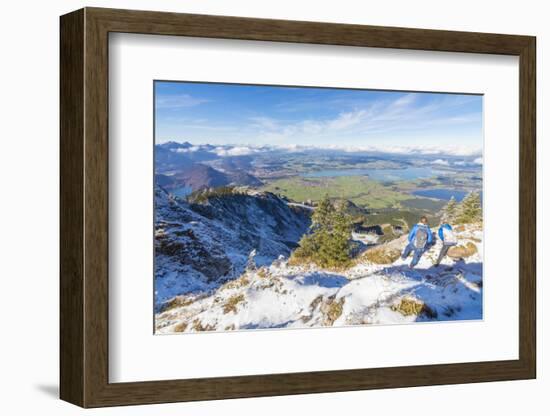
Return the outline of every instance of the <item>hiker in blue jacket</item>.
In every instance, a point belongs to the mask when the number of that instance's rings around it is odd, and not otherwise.
[[[442,247],[438,258],[435,263],[436,266],[440,264],[443,259],[447,254],[449,248],[457,244],[457,240],[451,225],[446,222],[442,222],[440,226],[438,231],[438,235],[442,242]]]
[[[419,223],[414,226],[410,232],[408,238],[408,243],[403,252],[401,257],[404,261],[413,251],[413,258],[409,266],[411,268],[415,267],[418,263],[422,255],[429,246],[433,245],[434,237],[429,227],[427,217],[422,216]]]

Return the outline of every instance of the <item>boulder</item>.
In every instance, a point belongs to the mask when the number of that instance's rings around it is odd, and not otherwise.
[[[475,244],[471,242],[468,242],[464,245],[459,245],[451,247],[448,252],[448,256],[452,258],[465,258],[471,256],[476,253],[478,252],[477,248]]]

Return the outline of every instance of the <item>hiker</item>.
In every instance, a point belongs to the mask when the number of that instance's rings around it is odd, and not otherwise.
[[[415,267],[419,261],[422,255],[426,250],[427,248],[431,246],[434,240],[433,234],[429,227],[427,217],[422,216],[419,223],[414,226],[408,236],[408,243],[403,252],[401,257],[404,261],[408,257],[411,252],[413,252],[413,258],[409,266],[411,268]]]
[[[446,222],[442,222],[440,226],[438,231],[438,235],[442,242],[442,247],[438,257],[435,263],[436,266],[440,264],[443,259],[447,254],[449,248],[457,244],[457,240],[451,225]]]

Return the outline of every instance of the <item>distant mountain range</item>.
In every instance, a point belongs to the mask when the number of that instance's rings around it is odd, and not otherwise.
[[[211,167],[198,163],[194,163],[189,166],[187,166],[173,175],[156,174],[156,178],[157,184],[163,186],[166,190],[171,190],[183,187],[188,187],[194,190],[198,190],[206,188],[212,188],[231,185],[246,186],[259,186],[263,183],[253,176],[243,171],[222,172]]]
[[[212,151],[214,147],[209,145],[203,145],[199,147],[194,146],[190,143],[186,142],[182,143],[170,142],[169,142],[155,146],[155,168],[159,171],[167,171],[173,169],[178,169],[187,166],[189,166],[194,163],[207,161],[216,159],[219,157],[214,153]]]
[[[281,153],[318,152],[324,153],[328,152],[370,154],[401,156],[408,156],[433,158],[442,157],[460,158],[468,160],[474,160],[482,155],[482,149],[478,148],[459,145],[451,146],[425,145],[410,145],[406,146],[388,145],[364,145],[350,146],[335,144],[320,146],[293,144],[267,145],[227,144],[223,145],[203,144],[193,144],[189,142],[182,142],[170,141],[157,145],[155,147],[179,153],[194,153],[203,154],[208,152],[218,156],[240,156],[258,153],[277,152]]]
[[[186,187],[190,188],[194,191],[206,188],[211,188],[230,185],[247,186],[261,186],[262,182],[251,174],[247,173],[245,169],[250,168],[250,158],[233,157],[220,160],[218,169],[204,163],[223,158],[216,151],[220,152],[219,148],[212,145],[203,145],[195,146],[187,142],[182,143],[170,142],[155,146],[155,153],[156,183],[168,190]]]
[[[408,155],[403,148],[390,149],[385,153],[373,148],[363,147],[356,150],[334,147],[325,148],[301,146],[264,146],[195,144],[188,142],[179,143],[172,141],[155,145],[155,168],[157,183],[170,191],[184,189],[194,191],[207,188],[231,185],[258,187],[271,178],[298,175],[309,170],[354,169],[357,165],[371,170],[402,169],[413,167],[425,167],[439,171],[454,172],[479,172],[483,162],[481,156],[474,154],[461,156],[451,153],[447,154],[431,149],[412,149]]]

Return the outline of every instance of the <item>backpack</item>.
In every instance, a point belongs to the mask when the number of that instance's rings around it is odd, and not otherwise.
[[[425,248],[428,237],[428,232],[427,227],[423,226],[417,228],[414,239],[414,244],[415,248],[420,249],[421,249]]]
[[[455,234],[452,230],[447,228],[448,227],[443,227],[443,235],[444,239],[443,240],[443,244],[448,246],[457,244],[457,239]]]

